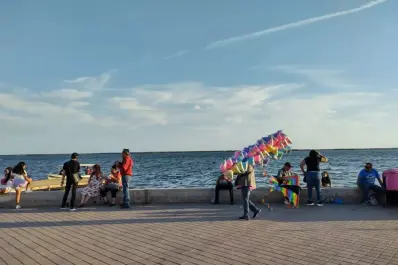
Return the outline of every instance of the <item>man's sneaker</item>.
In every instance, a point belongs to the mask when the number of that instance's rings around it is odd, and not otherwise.
[[[76,211],[76,208],[70,208],[69,211],[72,212]]]
[[[239,217],[239,220],[249,220],[251,219],[247,216],[243,216]]]
[[[22,207],[20,205],[16,205],[16,209],[21,209]]]
[[[316,204],[318,207],[322,207],[323,205],[323,203],[319,202]]]
[[[252,219],[255,219],[257,216],[261,211],[261,209],[260,209],[255,213],[253,214]]]
[[[368,200],[369,201],[365,201],[363,204],[366,206],[372,206],[371,202]]]
[[[306,205],[309,206],[314,206],[315,205],[314,202],[310,201],[308,201]]]

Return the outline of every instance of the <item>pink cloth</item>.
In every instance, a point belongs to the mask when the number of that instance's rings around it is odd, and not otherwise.
[[[392,169],[390,169],[383,172],[383,175],[385,178],[386,189],[390,191],[398,191],[398,169],[396,168]]]

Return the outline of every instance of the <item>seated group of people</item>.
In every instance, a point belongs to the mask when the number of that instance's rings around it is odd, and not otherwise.
[[[380,197],[385,193],[385,187],[384,183],[379,174],[373,167],[371,163],[366,163],[365,168],[360,171],[358,175],[357,181],[357,185],[360,190],[362,194],[362,198],[361,203],[368,205],[372,204],[370,200],[369,192],[373,191],[378,202],[384,204]],[[234,178],[230,171],[227,171],[226,174],[221,174],[216,181],[215,194],[214,204],[219,204],[219,194],[220,190],[229,190],[230,199],[230,203],[234,205],[233,186],[234,186],[232,182]],[[287,161],[281,169],[280,169],[275,177],[278,181],[279,185],[284,185],[285,179],[298,174],[291,172],[292,165]],[[322,187],[332,187],[331,180],[328,172],[324,171],[321,175],[320,183]],[[375,184],[376,178],[380,185],[380,186]],[[264,177],[266,177],[268,173],[264,172]]]
[[[110,192],[112,199],[109,206],[116,206],[116,195],[119,190],[121,190],[122,184],[122,177],[118,169],[118,162],[111,167],[111,172],[109,176],[105,177],[104,176],[99,165],[94,165],[93,170],[89,179],[88,184],[85,188],[82,189],[81,194],[81,201],[79,207],[83,208],[90,198],[94,198],[99,196],[103,199],[105,204],[108,204],[107,193]]]

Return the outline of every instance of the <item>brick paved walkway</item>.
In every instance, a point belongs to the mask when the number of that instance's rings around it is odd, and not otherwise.
[[[111,209],[106,207],[89,208],[72,213],[51,209],[0,210],[0,264],[142,264],[275,264],[280,265],[303,264],[393,264],[398,265],[398,209],[386,209],[356,205],[326,205],[322,208],[285,209],[283,205],[277,205],[274,212],[263,211],[257,220],[245,221],[236,220],[242,210],[239,205],[181,205],[137,206],[130,210]]]

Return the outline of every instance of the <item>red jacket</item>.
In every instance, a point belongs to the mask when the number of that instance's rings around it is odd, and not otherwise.
[[[123,176],[127,176],[125,175],[132,176],[133,172],[132,171],[133,165],[133,161],[131,157],[129,156],[128,156],[123,159],[122,164],[120,168],[120,174]]]

